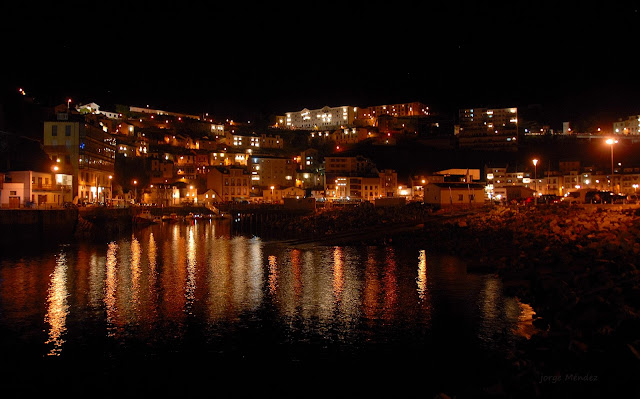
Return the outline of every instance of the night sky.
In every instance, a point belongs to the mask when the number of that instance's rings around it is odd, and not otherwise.
[[[462,107],[541,106],[545,117],[554,122],[595,115],[620,116],[640,114],[638,67],[636,62],[639,14],[638,4],[614,2],[525,2],[493,3],[489,6],[476,2],[323,2],[287,3],[235,1],[230,5],[178,2],[58,2],[35,6],[30,3],[3,4],[1,33],[4,37],[3,79],[8,87],[24,87],[28,93],[46,102],[63,103],[68,96],[79,102],[140,105],[193,113],[207,112],[222,117],[251,118],[307,108],[346,105],[363,106],[421,100],[435,110],[452,111]]]

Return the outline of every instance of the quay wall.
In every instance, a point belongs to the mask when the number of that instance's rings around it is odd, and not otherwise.
[[[56,237],[72,235],[75,230],[78,214],[78,209],[49,209],[45,210],[29,209],[6,209],[0,211],[0,237],[4,241],[11,241],[29,239],[37,237],[56,236]]]

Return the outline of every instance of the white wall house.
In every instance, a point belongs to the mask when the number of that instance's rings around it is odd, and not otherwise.
[[[330,107],[326,106],[320,109],[310,110],[306,108],[297,112],[290,112],[286,113],[286,119],[285,126],[290,129],[317,130],[331,129],[350,126],[352,125],[357,114],[357,108],[352,106],[348,106]]]

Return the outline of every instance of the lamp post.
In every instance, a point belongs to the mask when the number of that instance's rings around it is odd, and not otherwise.
[[[606,140],[606,145],[607,143],[610,147],[611,155],[611,170],[610,185],[610,189],[613,190],[613,182],[614,168],[613,147],[613,146],[619,141],[614,139],[610,138]]]
[[[137,180],[135,180],[133,181],[134,187],[134,204],[136,204],[137,200]]]
[[[534,182],[535,186],[534,198],[535,202],[534,202],[537,206],[537,165],[538,161],[537,159],[533,159],[534,171]]]
[[[112,200],[112,180],[113,176],[111,175],[108,176],[109,182],[109,201],[111,205],[113,201]]]
[[[56,165],[55,164],[52,168],[52,170],[54,173],[52,180],[52,182],[56,182],[52,184],[52,188],[54,185],[55,184],[57,184],[56,174],[59,170],[59,167]],[[59,197],[57,203],[59,205],[60,205],[62,201]],[[60,197],[63,197],[63,192],[61,187],[61,191]],[[62,185],[60,185],[61,186],[62,188]]]

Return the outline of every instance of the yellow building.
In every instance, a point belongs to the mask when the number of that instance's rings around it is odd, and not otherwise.
[[[72,195],[75,200],[93,202],[102,202],[112,197],[112,186],[116,149],[115,143],[110,136],[99,126],[92,125],[89,120],[85,120],[83,116],[77,114],[57,113],[55,121],[44,121],[44,150],[59,168],[58,173],[72,175]]]
[[[217,194],[217,198],[221,201],[249,200],[251,193],[251,183],[250,176],[246,170],[242,168],[238,168],[212,167],[207,174],[207,189],[213,190]]]
[[[424,187],[424,203],[434,205],[439,207],[462,206],[467,206],[480,205],[484,203],[484,185],[476,183],[460,183],[447,182],[443,183],[433,183],[429,184]]]

